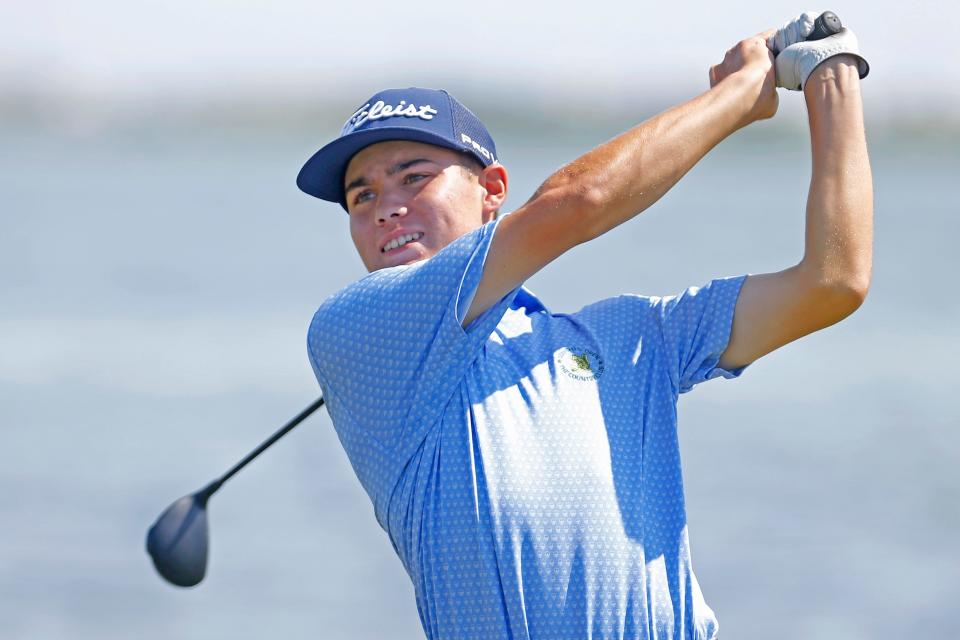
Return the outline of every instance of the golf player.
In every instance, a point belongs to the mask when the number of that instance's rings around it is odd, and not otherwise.
[[[740,41],[709,72],[709,90],[638,125],[561,168],[512,214],[499,213],[508,191],[508,173],[484,124],[445,91],[415,88],[383,90],[361,104],[336,138],[307,161],[297,180],[302,191],[346,208],[352,241],[370,274],[323,301],[308,329],[309,357],[341,443],[413,585],[420,619],[430,639],[717,638],[718,626],[692,571],[676,428],[677,396],[714,377],[736,378],[759,357],[848,316],[863,303],[871,278],[872,194],[859,84],[869,69],[850,30],[807,42],[816,13],[807,13],[777,29]],[[722,277],[667,297],[624,295],[598,301],[570,314],[552,313],[523,283],[558,256],[615,228],[652,205],[716,144],[742,127],[777,113],[777,86],[803,91],[809,116],[813,166],[806,211],[805,249],[801,261],[776,273]],[[767,203],[773,216],[795,204]]]

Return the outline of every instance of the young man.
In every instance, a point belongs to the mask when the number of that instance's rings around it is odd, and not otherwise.
[[[802,41],[812,28],[812,14],[805,14],[782,29],[740,41],[710,73],[710,90],[649,120],[577,159],[547,179],[526,205],[498,218],[509,180],[484,125],[446,92],[417,89],[388,90],[375,95],[349,119],[340,137],[319,151],[302,169],[297,184],[307,193],[342,204],[349,212],[351,236],[370,274],[326,300],[313,318],[308,337],[310,359],[341,442],[413,584],[421,620],[428,638],[716,638],[718,624],[702,596],[691,567],[676,432],[677,395],[714,376],[736,377],[757,357],[850,315],[863,301],[870,282],[872,195],[858,84],[868,69],[848,31],[815,43]],[[669,298],[626,295],[600,301],[572,314],[551,314],[522,283],[560,254],[613,228],[652,205],[713,146],[744,125],[776,114],[778,85],[805,91],[815,160],[807,207],[806,250],[800,263],[777,273],[721,278]]]

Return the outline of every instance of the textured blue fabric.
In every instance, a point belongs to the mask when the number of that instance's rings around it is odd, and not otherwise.
[[[340,440],[414,586],[419,614],[428,639],[678,638],[715,639],[718,623],[704,601],[691,567],[676,426],[677,395],[712,377],[737,377],[745,368],[727,372],[716,365],[728,341],[737,295],[746,276],[718,279],[667,298],[625,295],[599,301],[573,314],[552,314],[525,287],[516,289],[462,330],[461,322],[476,288],[497,220],[459,238],[428,261],[376,271],[327,299],[318,310],[309,329],[307,350]]]

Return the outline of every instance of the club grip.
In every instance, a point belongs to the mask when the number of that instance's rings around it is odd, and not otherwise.
[[[809,41],[822,39],[840,32],[842,28],[841,22],[837,15],[831,11],[825,11],[816,18],[813,31],[807,36],[806,40]]]

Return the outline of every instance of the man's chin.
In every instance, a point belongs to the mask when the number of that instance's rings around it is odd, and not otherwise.
[[[392,263],[384,266],[387,267],[392,267],[404,265],[408,265],[416,263],[425,260],[427,256],[417,256],[404,260],[398,260]]]
[[[410,249],[397,251],[389,255],[382,256],[377,269],[379,269],[412,264],[426,259],[430,256],[420,248],[412,247],[408,248]]]

